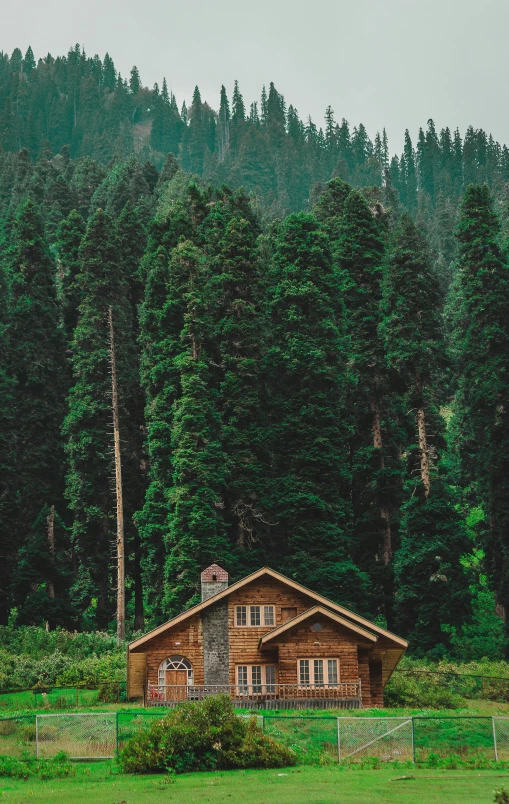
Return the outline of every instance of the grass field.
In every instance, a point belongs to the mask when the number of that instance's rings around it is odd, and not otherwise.
[[[13,804],[89,804],[174,804],[178,802],[212,804],[230,802],[244,804],[336,804],[346,802],[354,804],[472,804],[492,804],[493,790],[504,785],[509,788],[509,774],[495,771],[399,771],[392,768],[377,771],[311,767],[291,768],[285,771],[240,771],[194,774],[173,777],[170,783],[162,776],[130,777],[117,773],[113,764],[98,763],[94,765],[79,765],[74,778],[54,781],[17,781],[0,778],[0,800]],[[401,779],[409,774],[415,778]]]

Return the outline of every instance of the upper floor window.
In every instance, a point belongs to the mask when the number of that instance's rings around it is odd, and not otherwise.
[[[251,626],[255,627],[264,626],[275,626],[275,611],[273,605],[246,605],[236,607],[236,617],[235,621],[237,626]]]

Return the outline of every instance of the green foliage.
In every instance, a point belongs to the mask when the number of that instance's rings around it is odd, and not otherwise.
[[[301,214],[289,216],[278,233],[268,303],[269,342],[265,360],[269,412],[270,448],[273,455],[270,487],[268,492],[270,509],[277,524],[272,529],[278,558],[296,579],[332,598],[360,606],[365,605],[364,591],[366,579],[358,570],[351,558],[351,511],[348,499],[349,475],[346,462],[348,432],[343,416],[347,378],[345,368],[344,312],[337,273],[332,263],[327,239],[312,216]]]
[[[60,779],[71,777],[75,775],[75,769],[68,759],[64,752],[60,752],[50,759],[37,759],[26,757],[19,759],[6,756],[0,756],[0,777],[15,779],[27,780],[36,778],[41,780]]]
[[[476,503],[480,502],[489,522],[482,539],[488,571],[498,603],[509,604],[506,557],[509,516],[507,479],[509,438],[509,420],[506,409],[509,369],[509,328],[507,318],[507,308],[509,301],[509,268],[499,244],[500,224],[493,210],[492,200],[487,186],[471,186],[467,189],[462,205],[458,227],[459,309],[456,319],[455,337],[458,356],[459,384],[457,405],[460,428],[458,445],[462,461],[462,483]]]
[[[447,688],[433,684],[428,676],[414,676],[404,673],[394,673],[384,691],[384,705],[390,707],[429,709],[458,709],[464,705],[464,699],[457,693]]]
[[[494,800],[495,804],[509,804],[509,790],[503,787],[494,791]]]
[[[295,764],[295,755],[289,748],[264,733],[256,724],[255,717],[247,722],[236,715],[228,696],[209,696],[201,702],[180,704],[162,719],[158,720],[129,740],[120,754],[120,765],[125,772],[138,773],[172,771],[177,773],[238,768],[278,768]]]

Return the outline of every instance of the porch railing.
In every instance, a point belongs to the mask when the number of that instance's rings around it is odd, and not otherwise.
[[[361,698],[361,683],[359,678],[359,682],[349,683],[325,684],[265,684],[217,685],[154,685],[149,683],[147,689],[147,703],[157,704],[165,701],[174,702],[190,700],[200,700],[209,695],[227,694],[235,700],[264,700],[340,699]]]

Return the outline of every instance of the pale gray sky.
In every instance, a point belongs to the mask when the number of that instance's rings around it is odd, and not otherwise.
[[[165,75],[179,102],[189,99],[195,84],[199,85],[204,99],[217,109],[220,84],[224,83],[230,95],[236,77],[247,105],[258,98],[263,84],[272,81],[305,119],[309,113],[320,126],[325,108],[330,102],[338,120],[345,116],[353,125],[363,121],[371,136],[386,126],[392,151],[400,150],[405,126],[415,138],[418,127],[433,117],[439,128],[445,125],[464,131],[468,123],[488,130],[500,141],[509,142],[509,106],[507,102],[509,11],[509,0],[313,0],[255,0],[85,0],[0,0],[0,48],[9,52],[18,45],[24,52],[30,43],[37,59],[48,52],[61,56],[77,41],[85,46],[88,55],[109,53],[125,77],[136,63],[144,83],[151,86]]]

